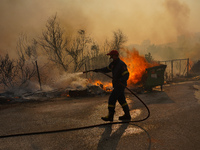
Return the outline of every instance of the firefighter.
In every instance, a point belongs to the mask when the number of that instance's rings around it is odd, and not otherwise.
[[[122,106],[124,113],[124,115],[119,117],[119,120],[131,120],[130,112],[129,111],[129,107],[126,101],[125,96],[124,90],[127,85],[127,81],[129,77],[129,73],[127,69],[127,65],[119,58],[119,54],[117,50],[113,50],[106,55],[110,55],[110,59],[114,60],[108,65],[110,66],[99,69],[95,69],[94,72],[101,72],[105,73],[112,72],[113,80],[112,79],[113,88],[114,88],[109,98],[108,103],[108,115],[105,117],[101,117],[102,120],[107,121],[113,121],[113,117],[114,117],[116,101],[118,100],[119,104]]]

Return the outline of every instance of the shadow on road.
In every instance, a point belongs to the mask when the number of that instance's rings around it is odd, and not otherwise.
[[[148,146],[148,150],[150,150],[151,146],[151,138],[148,132],[143,128],[135,124],[131,124],[126,123],[122,124],[113,134],[113,131],[112,126],[116,126],[114,125],[109,125],[101,127],[99,128],[105,128],[105,131],[104,131],[98,144],[97,150],[108,150],[113,149],[111,150],[116,150],[119,142],[126,129],[127,129],[129,125],[132,125],[137,127],[146,133],[148,139],[146,140],[149,142]]]
[[[112,125],[104,126],[100,128],[105,128],[105,131],[103,133],[99,142],[97,150],[108,149],[110,149],[115,150],[117,147],[119,141],[121,137],[125,131],[129,124],[125,123],[127,124],[122,124],[113,134],[112,131]]]

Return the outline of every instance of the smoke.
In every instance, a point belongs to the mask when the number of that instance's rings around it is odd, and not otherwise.
[[[87,88],[88,82],[89,81],[85,78],[84,78],[80,76],[84,73],[83,72],[71,73],[67,73],[65,72],[61,73],[56,69],[54,69],[48,72],[52,75],[47,77],[48,79],[49,80],[44,83],[42,83],[42,90],[45,91],[49,91],[57,89],[70,89],[68,90],[75,89],[83,89]],[[38,86],[37,87],[38,89]]]
[[[114,30],[120,29],[128,38],[126,45],[142,43],[142,41],[149,39],[154,44],[162,44],[176,41],[178,36],[184,34],[188,34],[194,31],[193,28],[198,29],[199,23],[194,21],[198,19],[198,10],[195,6],[195,3],[188,0],[181,1],[179,0],[153,0],[149,1],[143,0],[123,0],[125,1],[117,0],[108,0],[110,1],[103,0],[99,1],[89,0],[66,0],[68,1],[60,0],[55,1],[53,0],[36,0],[32,1],[22,0],[1,0],[0,5],[0,15],[1,19],[0,30],[0,54],[4,54],[8,52],[15,56],[16,43],[20,34],[25,33],[30,38],[28,39],[41,37],[42,32],[45,28],[45,25],[49,17],[57,14],[61,26],[67,33],[73,33],[80,29],[84,30],[98,42],[102,42],[107,38],[111,38]]]
[[[70,89],[84,89],[86,88],[88,83],[87,79],[83,78],[80,77],[80,75],[84,74],[81,72],[77,72],[79,73],[65,73],[61,75],[58,77],[57,78],[54,84],[53,85],[54,88],[66,88],[66,87]]]
[[[65,74],[54,76],[56,75],[52,75],[52,78],[49,78],[49,81],[44,84],[43,82],[41,88],[43,89],[41,90],[45,92],[52,91],[61,89],[65,90],[67,90],[80,89],[78,90],[86,89],[89,83],[87,79],[81,77],[81,76],[83,73],[81,72],[77,72],[79,73],[63,73]],[[19,96],[24,94],[25,93],[33,93],[40,90],[40,86],[38,82],[36,81],[27,81],[27,82],[26,86],[22,87],[19,88],[18,86],[14,87],[14,86],[6,90],[9,91],[13,93],[14,95],[18,95]]]
[[[190,12],[190,9],[187,4],[183,3],[179,3],[181,2],[178,0],[165,0],[164,5],[164,6],[169,14],[169,15],[172,25],[174,25],[174,26],[176,30],[178,35],[187,34],[188,32],[188,28]]]
[[[84,16],[81,9],[79,8],[79,4],[75,6],[76,3],[72,1],[67,3],[62,0],[55,1],[53,0],[49,0],[48,2],[44,0],[36,0],[32,1],[20,0],[14,1],[16,0],[2,0],[0,3],[0,16],[1,20],[0,29],[0,54],[8,52],[10,53],[15,51],[17,41],[21,33],[27,34],[30,40],[32,38],[37,38],[41,36],[42,32],[45,28],[46,23],[49,17],[51,17],[57,13],[58,18],[60,17],[61,26],[66,30],[70,32],[79,28],[85,28],[87,24],[90,24]]]

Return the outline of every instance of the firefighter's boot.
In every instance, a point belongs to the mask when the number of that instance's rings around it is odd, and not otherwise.
[[[115,111],[113,110],[109,110],[109,112],[107,116],[103,117],[101,117],[102,120],[107,121],[113,121],[113,119]]]
[[[131,117],[128,105],[126,104],[127,105],[123,106],[123,110],[125,114],[124,115],[119,117],[119,120],[131,120]]]

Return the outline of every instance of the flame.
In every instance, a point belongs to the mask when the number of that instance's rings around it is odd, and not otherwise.
[[[61,97],[70,97],[70,95],[68,93],[64,92],[61,94]]]
[[[139,52],[137,50],[133,49],[133,51],[130,51],[126,50],[125,53],[126,51],[126,55],[125,57],[121,57],[121,58],[127,65],[129,73],[130,73],[129,80],[127,81],[128,85],[131,85],[136,84],[141,81],[143,76],[145,73],[146,69],[150,67],[157,66],[158,64],[159,63],[155,63],[151,64],[146,61],[145,57],[139,55]]]
[[[141,80],[146,71],[146,69],[151,67],[158,66],[159,64],[155,62],[151,63],[148,63],[144,56],[139,55],[139,52],[135,49],[132,50],[134,51],[124,50],[125,53],[126,51],[126,56],[119,58],[122,60],[127,64],[129,73],[129,80],[127,82],[128,86],[134,85],[140,83]],[[103,90],[107,91],[111,91],[112,87],[112,83],[108,82],[102,82],[98,80],[94,81],[93,81],[89,79],[89,82],[94,85],[100,86]]]
[[[190,59],[189,61],[189,72],[194,64]]]
[[[100,82],[102,81],[97,80],[93,81],[92,85],[93,84],[94,85],[100,86],[104,91],[111,91],[112,89],[112,83],[110,82],[102,82],[104,83]]]

